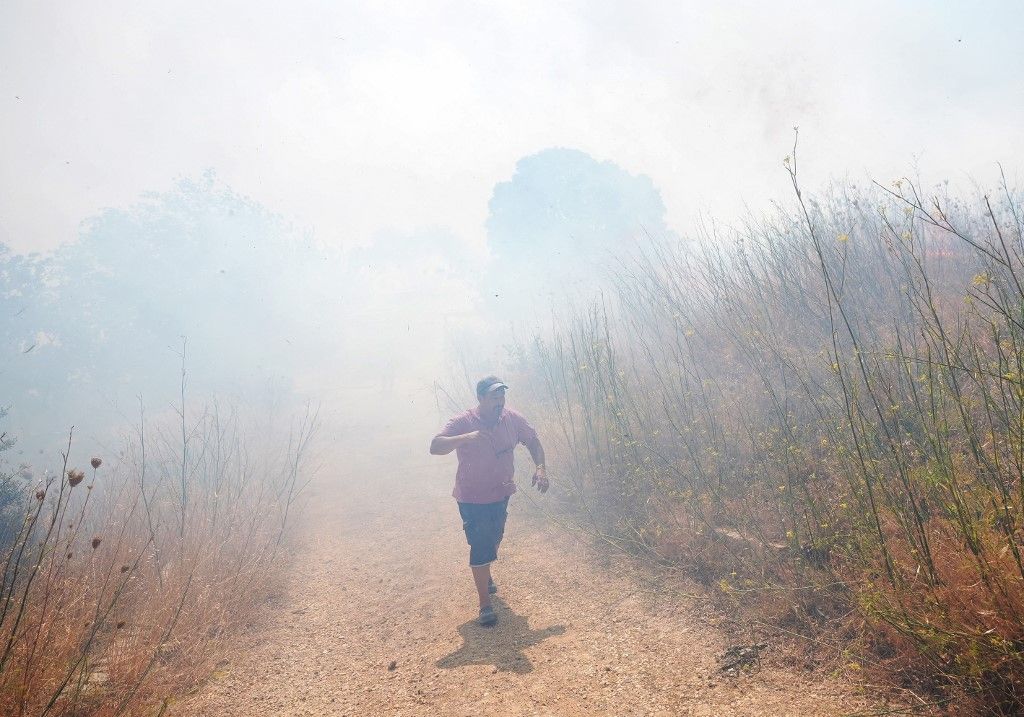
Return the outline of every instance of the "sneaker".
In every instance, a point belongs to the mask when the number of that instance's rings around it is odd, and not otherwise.
[[[489,581],[488,590],[489,594],[494,594],[498,592],[498,588],[496,584],[491,580]]]
[[[489,605],[480,609],[478,620],[478,624],[481,626],[491,626],[496,624],[498,618],[492,606]]]

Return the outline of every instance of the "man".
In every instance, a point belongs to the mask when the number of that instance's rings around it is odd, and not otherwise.
[[[491,577],[490,565],[497,557],[497,550],[503,536],[509,497],[515,492],[513,450],[519,442],[526,446],[536,466],[531,483],[543,494],[549,487],[544,464],[544,452],[535,430],[519,413],[505,407],[505,394],[508,386],[495,376],[488,376],[478,382],[476,390],[479,405],[451,419],[440,433],[433,438],[430,447],[430,454],[444,455],[457,451],[458,465],[453,495],[457,501],[470,551],[470,565],[478,595],[480,608],[478,623],[484,626],[495,625],[497,616],[491,604],[491,594],[498,591]]]

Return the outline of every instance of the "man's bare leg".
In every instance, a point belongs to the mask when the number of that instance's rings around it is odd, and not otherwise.
[[[490,605],[491,601],[489,592],[490,570],[490,564],[486,565],[471,567],[476,588],[478,592],[479,604],[481,609]]]

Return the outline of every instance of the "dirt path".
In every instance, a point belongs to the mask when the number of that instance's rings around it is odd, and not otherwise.
[[[434,458],[424,454],[398,459],[403,468],[384,476],[374,456],[347,456],[343,480],[322,480],[311,489],[307,523],[286,592],[270,606],[233,651],[234,656],[199,693],[174,705],[173,715],[838,715],[870,709],[869,701],[838,679],[787,670],[770,652],[757,672],[735,678],[722,678],[715,659],[730,643],[700,599],[661,600],[625,572],[601,567],[590,552],[557,527],[546,528],[528,515],[529,500],[515,496],[501,558],[493,570],[500,589],[498,627],[487,629],[475,626],[475,597],[466,565],[467,553],[455,503],[449,496],[454,457]]]

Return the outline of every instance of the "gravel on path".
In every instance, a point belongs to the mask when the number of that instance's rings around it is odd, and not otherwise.
[[[500,587],[496,628],[476,626],[476,598],[467,564],[468,550],[450,491],[454,460],[424,455],[405,459],[401,469],[388,471],[370,455],[346,459],[347,475],[323,475],[312,487],[286,590],[266,606],[230,651],[230,658],[198,692],[173,704],[169,714],[222,716],[287,715],[467,715],[844,715],[878,708],[877,699],[838,677],[797,671],[768,654],[758,669],[732,678],[721,675],[717,659],[731,644],[704,600],[652,598],[621,566],[611,570],[568,532],[526,514],[531,501],[515,495],[500,559],[493,568]]]

